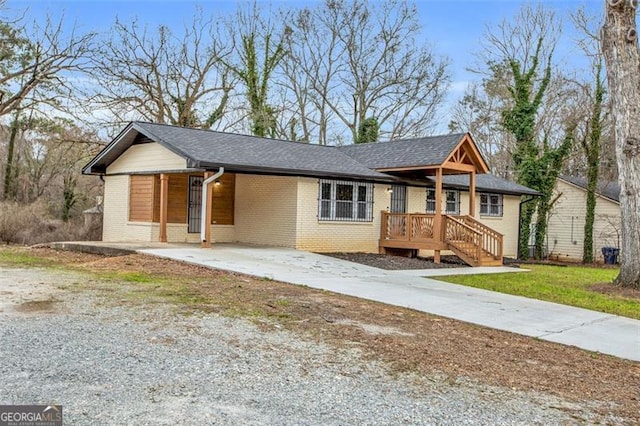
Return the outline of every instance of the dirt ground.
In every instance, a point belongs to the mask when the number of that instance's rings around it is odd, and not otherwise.
[[[605,416],[617,416],[626,424],[640,424],[640,364],[578,349],[405,309],[273,281],[229,273],[138,254],[108,258],[95,255],[41,249],[23,249],[34,256],[51,260],[54,264],[91,273],[147,273],[159,279],[179,283],[194,297],[186,309],[195,309],[227,315],[253,318],[265,328],[284,328],[330,344],[361,347],[369,357],[386,362],[397,371],[445,374],[453,383],[460,378],[475,380],[481,383],[526,391],[536,391],[561,397],[576,403],[561,409],[572,413],[578,422],[586,420],[580,417],[581,407],[590,407]]]
[[[351,253],[338,252],[334,253],[321,253],[329,256],[378,268],[388,270],[430,269],[465,267],[468,266],[461,259],[456,256],[441,256],[441,263],[437,264],[433,261],[433,257],[417,257],[413,258],[409,257],[367,253]]]

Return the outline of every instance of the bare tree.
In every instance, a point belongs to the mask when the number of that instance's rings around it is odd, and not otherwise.
[[[182,37],[177,37],[169,27],[162,25],[153,31],[135,21],[124,23],[116,19],[109,38],[102,40],[92,57],[91,74],[95,79],[98,95],[93,99],[98,107],[105,108],[120,122],[138,119],[183,126],[208,128],[220,125],[234,83],[222,63],[222,59],[231,53],[231,49],[218,34],[213,18],[204,18],[202,11],[198,9],[191,22],[184,27]]]
[[[290,55],[287,60],[296,64],[285,69],[285,75],[291,79],[304,78],[288,85],[299,89],[297,93],[310,92],[309,98],[305,98],[304,110],[308,114],[300,119],[301,123],[313,122],[317,129],[321,142],[356,142],[360,125],[365,119],[377,119],[381,136],[391,139],[427,133],[432,127],[437,109],[442,103],[449,81],[446,71],[447,61],[437,57],[427,45],[417,39],[419,28],[416,9],[404,1],[387,0],[377,5],[361,0],[327,1],[313,9],[303,9],[291,20]],[[338,128],[338,132],[328,135],[331,128]]]
[[[329,143],[330,134],[329,123],[334,122],[335,116],[328,104],[329,95],[338,85],[338,75],[343,67],[340,61],[343,51],[338,42],[337,32],[326,30],[332,27],[333,18],[327,13],[322,14],[316,9],[305,8],[297,12],[290,12],[283,14],[283,20],[290,23],[291,31],[286,34],[285,41],[287,54],[278,70],[280,78],[278,84],[281,89],[282,97],[289,101],[282,104],[288,106],[281,113],[288,126],[293,125],[295,134],[299,133],[301,140],[318,142],[321,146]],[[334,135],[330,137],[334,141],[338,138]]]
[[[610,94],[612,115],[614,124],[619,180],[621,190],[620,195],[622,243],[621,264],[620,273],[615,281],[619,285],[636,288],[640,288],[640,211],[640,123],[638,119],[640,113],[640,52],[638,47],[636,17],[637,0],[605,0],[605,21],[602,31],[602,49],[607,69],[607,77]]]
[[[491,75],[483,77],[480,82],[471,84],[466,90],[463,96],[453,107],[451,113],[452,119],[449,125],[449,129],[454,132],[470,132],[488,163],[492,173],[508,179],[512,179],[511,172],[512,154],[515,148],[515,141],[512,135],[501,126],[501,112],[513,103],[508,88],[512,78],[507,66],[501,65],[495,65]]]
[[[604,109],[606,88],[602,76],[603,59],[599,49],[599,36],[593,28],[595,19],[587,16],[582,7],[572,17],[573,25],[581,31],[582,37],[578,41],[578,45],[590,61],[592,73],[585,82],[576,82],[581,91],[580,116],[577,120],[578,125],[576,137],[584,159],[587,188],[586,207],[583,246],[583,262],[589,263],[594,261],[594,228],[596,201],[596,193],[599,181],[601,153],[601,141],[607,115]]]
[[[37,103],[46,103],[53,107],[59,106],[57,97],[72,90],[70,80],[73,72],[83,68],[94,34],[77,35],[74,28],[67,34],[62,19],[54,21],[48,16],[42,25],[37,24],[25,25],[22,19],[0,22],[0,116],[6,115],[19,108],[26,109]],[[37,88],[40,92],[38,96],[33,96]],[[3,5],[0,2],[0,13]]]
[[[10,135],[7,143],[3,182],[3,198],[15,198],[15,180],[16,176],[15,161],[16,141],[19,135],[19,124],[22,110],[31,109],[37,106],[53,110],[63,108],[63,99],[69,99],[73,90],[73,73],[83,68],[94,34],[77,35],[74,28],[68,34],[65,30],[62,19],[54,21],[48,16],[42,25],[37,24],[25,25],[23,18],[7,19],[0,22],[0,117],[12,114]],[[1,13],[5,2],[0,2]]]
[[[251,122],[251,130],[254,135],[262,137],[276,137],[276,112],[273,106],[268,103],[269,91],[269,85],[273,78],[273,72],[285,55],[283,44],[284,29],[276,28],[269,17],[263,18],[256,3],[248,10],[239,9],[233,21],[227,22],[228,34],[234,41],[234,53],[224,63],[228,70],[244,84],[246,98],[249,104],[249,118]]]
[[[543,195],[533,202],[523,205],[519,241],[520,257],[527,258],[532,221],[535,216],[535,257],[543,257],[548,214],[550,210],[555,180],[572,145],[575,124],[571,117],[575,102],[574,89],[567,83],[567,79],[553,67],[552,57],[559,35],[560,25],[553,12],[540,6],[524,5],[513,19],[506,20],[495,28],[488,29],[485,36],[484,48],[478,57],[485,63],[476,70],[491,81],[499,81],[506,77],[507,97],[499,103],[499,127],[510,134],[513,141],[511,148],[512,169],[517,182],[538,191]]]

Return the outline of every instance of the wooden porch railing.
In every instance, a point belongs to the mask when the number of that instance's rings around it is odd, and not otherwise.
[[[478,221],[474,218],[470,216],[461,216],[463,222],[482,234],[482,249],[488,254],[492,256],[496,259],[503,259],[503,243],[504,235]]]
[[[427,214],[416,214],[390,213],[383,210],[381,224],[381,240],[394,240],[423,242],[435,239],[434,236],[434,226],[435,216]]]
[[[473,265],[480,264],[482,257],[482,233],[465,223],[461,219],[446,215],[443,216],[444,222],[444,239],[451,248],[455,249],[463,260]]]
[[[503,249],[503,235],[476,220],[470,216],[460,216],[442,215],[442,226],[437,226],[435,214],[417,214],[391,213],[384,211],[381,214],[380,248],[383,253],[387,249],[404,249],[451,250],[470,265],[497,265],[502,263]],[[439,229],[442,231],[436,236],[435,229]]]

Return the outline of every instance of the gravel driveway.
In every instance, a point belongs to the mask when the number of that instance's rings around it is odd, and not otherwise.
[[[565,424],[575,422],[566,409],[569,404],[551,397],[436,377],[388,374],[383,365],[362,359],[357,348],[340,349],[306,340],[288,332],[268,331],[248,321],[201,313],[185,314],[171,306],[154,305],[139,309],[88,291],[79,292],[61,291],[59,285],[71,286],[83,276],[50,271],[0,268],[0,350],[0,404],[62,404],[66,424],[277,424],[286,425],[325,424]],[[19,292],[17,287],[30,290]]]

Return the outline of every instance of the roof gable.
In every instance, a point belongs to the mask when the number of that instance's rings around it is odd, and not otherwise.
[[[600,196],[608,199],[617,203],[620,203],[620,191],[621,191],[619,183],[614,181],[610,181],[600,180],[597,185],[596,193]],[[574,176],[563,176],[558,179],[586,191],[587,187],[587,181],[585,178]]]
[[[445,170],[451,170],[455,171],[462,170],[471,166],[479,173],[488,173],[489,169],[477,147],[470,136],[467,132],[443,163]]]

